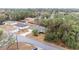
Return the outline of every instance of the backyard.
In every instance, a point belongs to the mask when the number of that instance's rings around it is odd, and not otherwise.
[[[75,9],[10,9],[12,10],[8,9],[10,11],[6,11],[6,8],[4,12],[0,12],[1,13],[0,16],[0,24],[1,22],[0,26],[1,30],[0,39],[1,41],[0,46],[3,48],[0,48],[1,49],[8,49],[4,47],[9,47],[7,48],[11,50],[15,50],[18,48],[14,48],[18,46],[20,48],[17,50],[30,50],[34,49],[41,50],[51,50],[58,49],[63,50],[67,49],[71,50],[75,49],[75,50],[79,49],[79,10]],[[4,46],[5,41],[6,43]],[[10,44],[10,48],[9,46]],[[4,34],[5,33],[7,34]],[[4,39],[5,38],[7,39]]]

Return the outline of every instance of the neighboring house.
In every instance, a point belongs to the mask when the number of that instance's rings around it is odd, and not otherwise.
[[[24,29],[30,27],[26,25],[28,24],[20,22],[14,25],[19,29]]]
[[[18,23],[15,21],[4,21],[3,23],[7,25],[14,25]]]

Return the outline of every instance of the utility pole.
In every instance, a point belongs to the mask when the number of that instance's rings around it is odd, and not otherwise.
[[[17,49],[19,49],[18,45],[18,41],[17,36],[16,34],[16,43]]]

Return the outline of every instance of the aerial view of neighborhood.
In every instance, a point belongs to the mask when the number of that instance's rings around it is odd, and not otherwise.
[[[64,9],[60,8],[62,9],[54,8],[31,8],[23,9],[19,8],[19,9],[17,8],[13,9],[9,8],[11,9],[5,8],[0,8],[0,50],[78,50],[79,48],[79,9]]]

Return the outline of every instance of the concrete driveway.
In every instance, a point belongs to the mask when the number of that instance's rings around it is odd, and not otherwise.
[[[24,36],[17,35],[17,38],[18,42],[23,42],[31,44],[38,48],[41,48],[43,50],[65,50],[63,48],[55,46],[50,46],[46,44],[45,44],[33,39],[33,38],[24,37]]]

